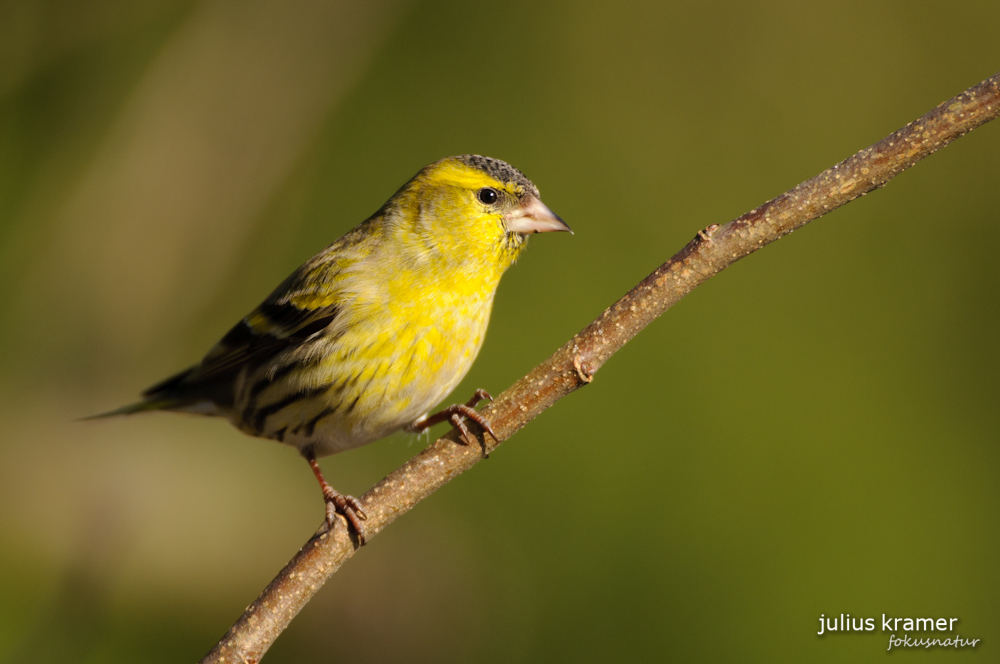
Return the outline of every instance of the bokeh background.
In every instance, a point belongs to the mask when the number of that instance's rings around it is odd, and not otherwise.
[[[140,389],[192,363],[297,265],[367,216],[421,166],[449,154],[475,152],[509,160],[532,178],[577,234],[539,237],[501,285],[486,346],[458,396],[482,386],[497,393],[520,377],[708,224],[725,222],[855,152],[999,69],[996,0],[971,0],[952,12],[929,0],[659,3],[192,0],[4,1],[0,12],[0,662],[171,662],[196,660],[209,649],[321,521],[323,504],[306,464],[289,448],[243,436],[222,421],[163,414],[82,424],[74,419],[130,402]],[[1000,634],[999,264],[1000,126],[987,125],[870,195],[735,265],[698,289],[611,360],[591,385],[550,409],[491,457],[387,529],[332,579],[274,646],[266,662],[871,661],[886,657],[887,633],[817,635],[819,615],[959,617],[958,633],[983,640],[974,651],[906,652],[894,656],[995,660]],[[424,444],[399,433],[385,441],[322,462],[334,486],[358,496]]]

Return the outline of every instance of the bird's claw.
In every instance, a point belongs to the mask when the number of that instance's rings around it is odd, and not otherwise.
[[[454,404],[433,415],[421,418],[408,429],[418,433],[439,422],[448,421],[458,430],[465,444],[471,444],[476,439],[471,433],[465,423],[465,419],[475,422],[499,444],[500,440],[487,419],[474,408],[484,399],[493,402],[493,397],[485,390],[478,388],[472,398],[464,404]],[[488,450],[484,439],[482,445],[484,456],[489,457]]]
[[[446,409],[450,415],[449,420],[453,425],[465,437],[468,443],[473,439],[465,423],[463,418],[473,421],[493,437],[495,441],[499,442],[498,438],[487,419],[482,415],[469,406],[461,404],[457,404]]]
[[[338,513],[346,519],[357,535],[360,544],[364,545],[366,541],[365,531],[361,521],[367,520],[367,516],[363,509],[360,501],[353,496],[341,494],[330,488],[329,492],[324,489],[324,497],[326,504],[326,524],[332,529]]]
[[[494,398],[485,390],[480,388],[476,390],[473,396],[466,404],[469,408],[475,408],[482,400],[488,400],[491,404],[494,402]]]
[[[465,443],[471,445],[473,441],[478,441],[471,433],[463,420],[467,419],[476,423],[498,443],[500,442],[495,432],[489,422],[485,417],[468,405],[462,404],[457,404],[444,409],[449,415],[449,420],[455,429],[459,430],[461,437]],[[488,449],[484,440],[482,444],[483,452],[485,458],[489,458]]]

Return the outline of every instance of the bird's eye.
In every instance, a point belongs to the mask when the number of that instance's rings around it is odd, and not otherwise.
[[[484,204],[489,205],[495,204],[500,196],[495,189],[488,187],[484,187],[477,192],[477,199]]]

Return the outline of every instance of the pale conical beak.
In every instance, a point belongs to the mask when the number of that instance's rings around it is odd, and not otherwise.
[[[508,230],[523,234],[527,234],[558,231],[566,231],[572,233],[571,228],[536,197],[532,195],[527,195],[519,207],[504,214],[504,221]]]

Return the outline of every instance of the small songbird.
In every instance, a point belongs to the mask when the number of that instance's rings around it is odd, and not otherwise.
[[[491,434],[489,422],[473,408],[490,394],[479,389],[470,401],[427,415],[467,374],[482,345],[499,279],[525,248],[528,234],[571,229],[540,201],[538,189],[522,173],[503,161],[477,155],[447,157],[422,169],[368,219],[298,268],[210,350],[200,363],[144,391],[141,401],[95,417],[164,410],[224,417],[245,433],[295,446],[311,466],[326,499],[326,519],[331,527],[340,512],[365,542],[361,501],[335,491],[325,480],[315,459],[376,441],[400,429],[418,433],[439,422],[450,421],[469,443],[473,439],[463,419],[469,419]]]

